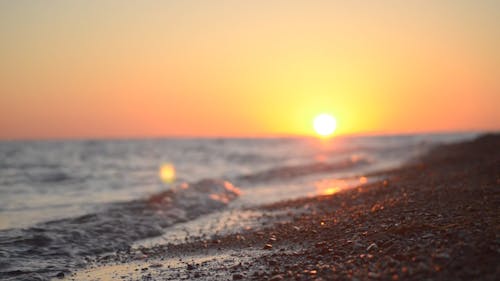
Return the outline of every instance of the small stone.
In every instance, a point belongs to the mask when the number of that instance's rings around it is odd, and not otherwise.
[[[194,270],[195,268],[195,266],[191,264],[188,264],[187,266],[187,270]]]
[[[239,280],[243,279],[244,276],[242,274],[236,273],[237,274],[233,274],[232,279],[235,280]]]
[[[325,246],[326,246],[327,243],[324,241],[322,241],[315,244],[316,249],[317,248],[321,248]]]
[[[56,277],[61,279],[65,277],[65,276],[64,272],[59,272],[56,276]]]
[[[435,258],[446,259],[450,259],[450,255],[446,253],[442,252],[444,253],[439,253],[435,255]]]
[[[373,250],[379,249],[378,248],[377,244],[373,243],[369,245],[366,250],[368,251]]]
[[[270,244],[265,244],[263,248],[264,249],[269,250],[267,249],[272,249],[273,246]]]
[[[275,275],[270,278],[269,281],[279,281],[283,280],[283,276],[279,274],[277,275]]]
[[[356,241],[353,245],[354,249],[359,250],[365,247],[364,246],[364,245],[361,244],[357,242]]]
[[[420,271],[428,271],[430,270],[429,266],[428,266],[423,262],[419,262],[417,266],[417,269]]]

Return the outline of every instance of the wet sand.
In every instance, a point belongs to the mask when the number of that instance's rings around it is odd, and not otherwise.
[[[278,280],[497,280],[500,275],[500,134],[484,136],[470,142],[437,147],[425,156],[399,169],[380,174],[381,181],[331,195],[282,202],[255,208],[263,214],[259,222],[261,227],[249,228],[236,234],[214,237],[191,237],[185,243],[161,245],[150,248],[138,248],[102,256],[88,261],[88,267],[73,273],[61,272],[56,278],[71,280]]]

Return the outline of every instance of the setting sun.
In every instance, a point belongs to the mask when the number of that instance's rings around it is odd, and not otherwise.
[[[313,124],[316,133],[324,137],[326,137],[332,135],[336,129],[337,125],[336,119],[330,115],[328,114],[322,114],[315,117]]]

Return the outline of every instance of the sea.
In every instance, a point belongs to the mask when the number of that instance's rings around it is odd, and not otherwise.
[[[477,133],[448,133],[375,136],[347,136],[328,139],[314,138],[189,138],[94,140],[16,141],[0,141],[0,279],[13,280],[47,280],[62,272],[85,266],[88,260],[99,255],[135,247],[151,247],[158,243],[179,243],[193,235],[211,236],[240,231],[254,227],[252,207],[303,197],[334,193],[380,180],[379,172],[395,168],[418,157],[437,145],[473,139]]]

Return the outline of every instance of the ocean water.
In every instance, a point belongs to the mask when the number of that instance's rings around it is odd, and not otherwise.
[[[0,278],[16,280],[46,279],[61,271],[85,265],[85,259],[100,254],[128,248],[138,241],[148,238],[167,237],[181,224],[199,219],[214,220],[249,206],[320,194],[330,194],[355,185],[377,180],[366,175],[376,171],[393,168],[425,152],[436,144],[455,142],[473,138],[476,134],[427,134],[421,135],[355,137],[339,137],[328,140],[309,138],[225,139],[169,139],[0,142]]]

